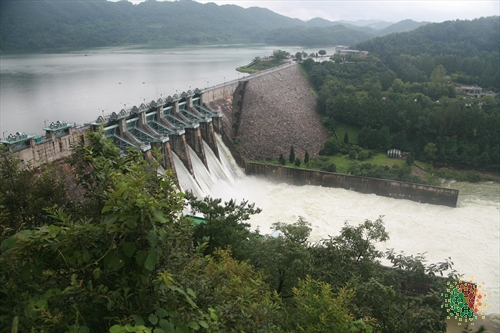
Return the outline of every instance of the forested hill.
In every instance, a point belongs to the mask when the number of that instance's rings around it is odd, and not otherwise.
[[[126,1],[115,2],[99,1],[1,1],[0,19],[1,50],[27,49],[31,50],[64,47],[91,47],[135,43],[164,42],[193,43],[236,42],[241,41],[254,42],[263,41],[265,32],[277,28],[290,28],[302,25],[302,21],[282,16],[266,9],[258,8],[245,9],[234,5],[219,6],[213,3],[203,4],[192,1],[161,2],[149,1],[135,5]]]
[[[370,151],[387,152],[390,148],[410,152],[419,161],[446,163],[483,169],[500,170],[500,69],[499,16],[465,21],[453,21],[436,24],[430,24],[407,33],[400,33],[359,43],[352,48],[370,51],[369,56],[335,55],[333,61],[315,62],[311,59],[304,60],[304,65],[318,95],[318,110],[323,117],[325,125],[329,128],[338,124],[349,124],[357,129],[357,145],[366,151],[358,161],[365,161]],[[341,150],[340,139],[336,137],[325,142],[324,153],[332,155],[341,152],[351,155],[350,159],[356,159],[357,153],[349,145]],[[352,174],[374,177],[387,177],[385,170],[360,165],[347,170]],[[482,93],[469,94],[460,87],[469,85],[480,85]],[[406,181],[403,172],[391,178]]]
[[[354,49],[366,50],[382,59],[403,81],[412,82],[422,82],[426,77],[430,77],[432,70],[439,64],[443,65],[448,74],[454,74],[457,81],[467,84],[478,84],[482,86],[498,89],[500,80],[499,61],[500,51],[499,16],[471,20],[460,20],[429,24],[409,32],[392,34],[384,37],[378,37],[365,41],[353,46]]]
[[[111,2],[103,0],[70,0],[66,1],[52,0],[48,1],[40,0],[0,0],[0,47],[1,51],[20,50],[34,50],[75,47],[96,47],[126,44],[161,43],[188,43],[192,44],[226,42],[266,42],[276,44],[301,45],[305,46],[342,44],[351,45],[380,35],[380,31],[366,27],[343,25],[325,20],[317,19],[323,23],[305,22],[280,15],[266,9],[255,7],[245,9],[235,5],[225,5],[219,6],[213,3],[202,4],[194,1],[148,1],[135,5],[127,1]],[[395,25],[396,31],[401,31],[401,23]]]
[[[499,15],[485,18],[475,19],[471,21],[465,20],[448,21],[441,23],[434,23],[423,26],[409,32],[392,34],[384,37],[379,37],[359,43],[353,47],[355,48],[369,51],[383,57],[391,55],[407,54],[415,56],[425,53],[433,56],[443,54],[453,54],[463,57],[479,55],[482,51],[489,52],[495,51],[499,52],[500,45],[499,38]]]

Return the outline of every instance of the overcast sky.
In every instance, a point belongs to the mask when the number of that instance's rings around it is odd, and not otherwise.
[[[418,21],[440,22],[458,19],[472,19],[487,16],[500,15],[500,0],[483,1],[479,0],[440,1],[430,0],[411,1],[405,0],[388,0],[384,1],[374,0],[302,0],[298,1],[288,0],[260,0],[249,1],[243,0],[221,1],[201,1],[196,2],[204,3],[213,2],[219,5],[234,4],[245,8],[257,6],[269,9],[279,14],[293,18],[298,18],[305,21],[316,17],[320,17],[331,21],[344,20],[348,21],[365,20],[380,20],[394,23],[405,19],[410,19]],[[140,0],[128,0],[134,3],[142,2]]]

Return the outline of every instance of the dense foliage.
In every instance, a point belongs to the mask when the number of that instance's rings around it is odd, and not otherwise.
[[[330,129],[338,122],[358,126],[358,145],[365,149],[383,151],[394,148],[408,152],[414,151],[413,158],[423,160],[466,165],[472,167],[496,169],[500,168],[500,111],[498,94],[500,86],[499,17],[490,17],[469,21],[460,21],[426,25],[411,32],[391,35],[358,44],[356,48],[371,51],[367,57],[336,55],[331,62],[316,63],[308,59],[303,64],[318,94],[318,110],[323,117],[325,125]],[[470,84],[481,84],[484,96],[480,98],[457,91],[457,87]],[[338,144],[326,142],[325,147],[335,153],[339,150]],[[340,142],[338,135],[331,140]]]
[[[339,235],[314,243],[308,242],[311,224],[301,218],[293,224],[278,222],[274,224],[275,236],[251,232],[245,220],[261,210],[248,203],[225,202],[210,198],[201,199],[179,192],[170,176],[156,174],[157,164],[146,161],[138,151],[131,150],[123,157],[117,147],[97,133],[88,133],[89,147],[80,144],[75,147],[65,182],[59,182],[58,173],[40,173],[21,168],[21,162],[13,154],[3,151],[0,157],[0,224],[3,228],[0,237],[0,332],[62,332],[356,332],[444,332],[446,313],[441,307],[446,280],[434,276],[451,268],[450,261],[426,266],[422,257],[409,257],[389,251],[384,256],[374,245],[388,239],[382,220],[367,221],[358,226],[345,225]],[[7,198],[15,196],[29,207],[33,192],[24,185],[27,181],[35,184],[39,198],[25,214],[14,209],[16,203]],[[186,204],[204,215],[207,222],[196,226],[181,213]],[[394,269],[381,267],[379,259],[385,256],[393,263]],[[57,184],[60,196],[52,197],[52,184]]]

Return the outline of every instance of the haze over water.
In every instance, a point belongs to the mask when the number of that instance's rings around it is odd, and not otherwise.
[[[93,121],[105,110],[106,114],[119,111],[126,104],[127,108],[158,97],[170,95],[198,87],[203,88],[243,77],[233,69],[239,66],[247,64],[256,56],[270,55],[273,49],[280,48],[293,53],[304,50],[297,47],[278,47],[258,45],[219,45],[215,46],[193,46],[170,48],[156,48],[137,46],[93,49],[51,54],[0,54],[0,131],[2,135],[18,131],[42,135],[44,123],[59,120],[80,124]],[[477,282],[485,282],[484,289],[492,293],[486,313],[500,313],[499,304],[499,256],[500,184],[489,183],[473,184],[463,183],[443,184],[460,190],[458,208],[452,208],[393,199],[343,190],[309,186],[301,187],[270,183],[261,179],[242,177],[232,185],[219,181],[212,187],[210,195],[225,198],[248,199],[264,211],[251,219],[252,229],[259,228],[262,233],[268,233],[273,222],[294,223],[300,215],[312,224],[311,241],[338,234],[345,221],[355,226],[367,219],[373,220],[382,215],[391,239],[387,243],[378,245],[380,250],[391,248],[413,255],[425,252],[429,263],[435,263],[451,257],[455,267],[467,280],[473,276]],[[305,50],[308,54],[319,50]],[[329,54],[334,50],[326,48]]]

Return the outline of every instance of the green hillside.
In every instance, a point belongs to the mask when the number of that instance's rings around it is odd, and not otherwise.
[[[250,42],[258,42],[263,40],[266,31],[278,28],[289,28],[302,25],[302,21],[281,16],[266,9],[256,8],[245,9],[232,5],[219,6],[212,3],[202,4],[192,1],[163,2],[149,1],[136,5],[129,2],[85,1],[2,1],[0,15],[1,50],[31,50],[66,47],[88,47],[117,45],[125,43],[174,42],[181,43]]]
[[[367,158],[359,158],[360,149],[376,152],[385,152],[390,149],[399,149],[404,152],[411,152],[414,158],[422,161],[485,170],[500,170],[500,97],[500,69],[499,16],[466,21],[454,21],[427,25],[410,32],[395,34],[362,42],[352,47],[370,52],[368,56],[335,55],[335,61],[318,63],[308,59],[303,63],[318,95],[318,109],[327,128],[337,127],[341,123],[358,127],[356,147],[344,145],[342,140],[345,130],[325,146],[325,155],[348,154],[354,160],[363,161]],[[469,94],[459,88],[466,85],[480,85],[482,93]]]
[[[228,43],[262,42],[281,44],[309,46],[318,45],[350,45],[364,41],[378,35],[378,31],[367,27],[347,26],[321,19],[317,19],[306,22],[277,14],[267,9],[255,7],[245,9],[235,5],[217,5],[213,3],[202,4],[194,1],[148,1],[135,5],[127,1],[112,2],[103,0],[97,1],[84,0],[80,1],[24,1],[2,0],[0,4],[0,47],[1,51],[22,50],[36,50],[75,47],[96,47],[126,44],[161,43],[202,44],[223,42]]]

